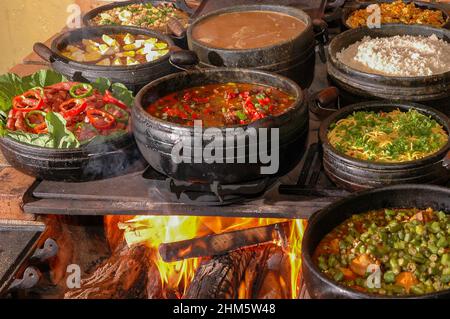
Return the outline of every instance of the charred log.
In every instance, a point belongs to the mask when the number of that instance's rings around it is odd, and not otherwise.
[[[118,247],[111,257],[91,275],[81,281],[81,288],[70,290],[63,296],[67,299],[117,299],[140,298],[147,298],[147,293],[149,281],[149,273],[153,273],[152,269],[153,265],[149,263],[150,257],[150,250],[144,246],[136,246],[129,248],[124,244]],[[152,292],[151,297],[157,297],[158,294],[156,290],[157,286],[155,285]],[[152,280],[159,280],[158,276]]]
[[[254,248],[238,250],[225,255],[215,257],[202,263],[196,272],[195,276],[184,297],[186,299],[234,299],[238,297],[238,291],[248,265],[255,256],[258,250]]]
[[[290,224],[284,223],[275,224],[239,230],[227,232],[219,234],[214,234],[187,240],[169,243],[164,243],[159,246],[159,252],[163,260],[167,262],[171,262],[191,258],[214,256],[219,256],[229,252],[247,247],[254,246],[279,240],[284,241],[286,232]]]

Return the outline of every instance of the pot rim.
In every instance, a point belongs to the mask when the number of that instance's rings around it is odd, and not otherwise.
[[[189,26],[187,32],[187,37],[189,42],[195,43],[196,46],[206,50],[212,49],[217,52],[222,53],[238,53],[242,54],[249,53],[261,52],[288,44],[309,32],[312,31],[312,19],[306,12],[298,8],[275,4],[262,4],[260,5],[254,4],[252,5],[240,5],[222,8],[217,10],[212,11],[195,19]],[[295,38],[264,47],[248,49],[229,49],[209,46],[195,39],[192,35],[193,30],[196,25],[214,16],[227,13],[242,12],[245,11],[269,11],[285,14],[298,19],[302,22],[306,24],[305,29],[299,34]],[[299,19],[297,15],[305,16],[304,17],[306,21]],[[287,13],[280,9],[286,9]]]
[[[372,189],[354,193],[340,200],[329,205],[313,214],[308,221],[308,225],[305,231],[302,242],[302,247],[310,247],[311,245],[310,240],[312,229],[318,221],[324,218],[342,205],[361,197],[368,196],[375,193],[384,193],[389,194],[391,191],[408,189],[417,189],[418,192],[431,191],[446,193],[450,196],[450,189],[446,187],[422,184],[401,184]],[[309,250],[314,252],[317,246],[310,249],[302,249],[302,267],[307,267],[310,272],[328,285],[333,287],[335,289],[343,291],[351,298],[364,298],[387,299],[424,299],[428,297],[434,298],[440,296],[447,296],[450,292],[450,288],[442,291],[418,295],[392,296],[386,296],[377,294],[360,292],[339,284],[322,273],[318,267],[313,261]],[[337,226],[336,224],[333,229]]]
[[[331,52],[331,49],[335,47],[337,42],[354,34],[362,34],[363,37],[371,34],[363,34],[373,30],[365,26],[359,28],[351,29],[339,34],[331,40],[327,50],[329,59],[328,58],[329,63],[336,67],[339,71],[349,73],[355,73],[351,76],[361,76],[373,80],[385,80],[387,79],[392,80],[412,82],[424,80],[433,81],[448,77],[450,79],[450,71],[426,76],[413,76],[409,77],[405,76],[397,76],[385,75],[361,71],[341,62],[337,57],[337,53],[339,52],[348,47],[348,46],[340,48],[340,50],[335,52]],[[450,30],[423,25],[415,24],[416,25],[395,24],[393,23],[384,25],[381,29],[372,29],[381,31],[396,28],[401,28],[407,31],[417,29],[428,30],[436,35],[443,35],[444,39],[438,36],[438,38],[445,41],[450,44]],[[413,35],[408,32],[403,35]],[[393,34],[388,37],[394,36]]]
[[[192,126],[184,125],[163,120],[153,116],[146,111],[142,103],[143,99],[148,92],[156,86],[162,83],[171,81],[176,78],[194,76],[198,74],[228,72],[236,75],[244,71],[248,73],[264,75],[272,78],[276,78],[288,84],[292,88],[296,95],[296,99],[291,107],[289,108],[283,113],[277,116],[271,116],[246,124],[240,124],[227,126],[217,127],[222,130],[228,129],[253,127],[256,123],[260,123],[275,118],[279,118],[287,115],[296,110],[305,104],[306,96],[302,89],[293,81],[285,77],[275,73],[253,69],[235,68],[215,68],[211,69],[206,69],[180,72],[167,75],[151,82],[145,86],[139,91],[134,100],[133,113],[138,111],[138,115],[142,116],[160,125],[165,128],[170,129],[175,128],[187,132],[192,132],[195,128]],[[202,130],[208,129],[209,127],[202,126]],[[268,85],[254,82],[253,83],[267,86]]]
[[[65,63],[69,66],[77,67],[95,71],[104,71],[108,72],[123,71],[136,71],[160,64],[169,60],[171,50],[176,46],[170,37],[157,31],[129,26],[90,26],[64,32],[52,41],[51,46],[51,50],[55,56],[57,56],[61,63]],[[156,60],[137,65],[127,66],[110,66],[94,65],[75,61],[63,56],[57,46],[65,39],[70,37],[71,35],[85,32],[87,33],[100,32],[104,29],[113,30],[108,32],[114,34],[124,32],[130,33],[134,35],[151,35],[167,43],[169,52]],[[87,37],[82,37],[82,39],[90,39]],[[56,63],[54,61],[50,63]]]
[[[450,150],[450,119],[444,114],[430,107],[416,103],[410,102],[371,101],[349,105],[339,110],[328,117],[321,123],[319,131],[319,138],[324,148],[328,149],[335,156],[351,165],[356,165],[360,167],[380,170],[397,169],[405,169],[426,164],[440,157],[444,157]],[[365,160],[361,160],[347,155],[337,150],[329,141],[327,135],[330,125],[340,119],[357,111],[364,111],[377,110],[385,107],[403,110],[415,109],[421,113],[431,116],[434,119],[444,123],[444,128],[447,132],[448,136],[448,142],[438,151],[420,159],[416,160],[394,163],[373,162]]]
[[[125,1],[121,1],[110,3],[94,8],[83,15],[82,20],[84,26],[89,27],[100,27],[93,24],[92,25],[91,20],[98,15],[103,12],[115,8],[122,7],[133,4],[150,3],[154,4],[155,3],[165,3],[171,1],[159,0],[127,0]],[[175,39],[183,39],[185,36],[177,36],[170,33],[165,35]],[[180,10],[188,14],[191,18],[191,13],[187,12],[178,6],[175,0],[173,4]],[[144,30],[149,30],[153,31],[153,29],[137,27],[135,27]]]
[[[425,7],[429,9],[440,11],[442,12],[443,16],[447,18],[444,24],[440,28],[446,29],[450,22],[450,16],[442,6],[440,3],[425,2],[421,1],[409,0],[403,0],[403,2],[409,3],[413,3],[420,7]],[[349,9],[347,13],[343,14],[340,20],[347,29],[356,29],[351,27],[347,24],[347,20],[351,14],[357,10],[361,9],[366,8],[371,5],[376,3],[371,2],[367,3],[360,3],[356,6]],[[387,3],[392,3],[392,1],[384,0],[380,0],[382,1],[377,1],[378,4]],[[396,23],[384,23],[383,26],[388,26]],[[419,24],[411,24],[414,25],[421,25]],[[409,23],[405,25],[410,25]]]

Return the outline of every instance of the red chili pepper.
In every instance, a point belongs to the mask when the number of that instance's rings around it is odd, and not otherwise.
[[[88,109],[86,112],[88,120],[96,129],[103,130],[111,128],[116,121],[113,115],[110,114],[102,110],[96,109]]]
[[[257,101],[262,105],[267,105],[271,102],[270,98],[266,97]]]
[[[106,90],[105,94],[103,98],[103,102],[106,104],[113,104],[125,110],[128,110],[128,106],[124,103],[114,97],[110,91]]]
[[[14,97],[13,102],[13,111],[28,112],[36,110],[40,110],[44,105],[44,94],[42,89],[36,88],[37,89],[32,89],[26,92],[19,96]]]
[[[75,98],[66,101],[59,106],[59,109],[64,118],[70,118],[75,116],[85,111],[87,107],[87,103],[86,100],[82,99],[75,99]]]

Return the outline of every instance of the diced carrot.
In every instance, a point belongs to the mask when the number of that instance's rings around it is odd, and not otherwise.
[[[340,271],[343,273],[345,281],[346,280],[353,280],[357,278],[356,274],[351,270],[349,268],[345,268],[339,267]]]
[[[364,276],[368,267],[371,263],[371,261],[368,255],[366,254],[361,254],[352,260],[350,264],[350,269],[357,274],[361,276]]]
[[[396,276],[396,284],[401,286],[405,288],[406,292],[409,292],[410,288],[415,285],[418,284],[418,281],[414,274],[410,272],[402,272]]]

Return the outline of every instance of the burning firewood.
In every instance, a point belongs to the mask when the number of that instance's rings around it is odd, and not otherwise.
[[[64,297],[67,299],[116,299],[139,298],[147,298],[148,288],[149,283],[151,284],[151,297],[156,298],[162,296],[154,282],[149,282],[149,273],[154,274],[153,264],[149,263],[150,257],[150,253],[149,249],[142,245],[129,248],[124,244],[115,251],[111,257],[90,276],[81,281],[81,288],[67,291]],[[150,280],[159,281],[159,277],[155,276]]]
[[[159,247],[159,252],[162,258],[166,262],[172,262],[190,258],[217,256],[239,249],[266,243],[279,241],[286,242],[286,234],[289,224],[285,223],[274,224],[265,226],[251,228],[242,230],[232,231],[220,234],[215,234],[183,241],[161,244]]]
[[[255,284],[254,293],[251,298],[262,299],[286,299],[292,297],[290,278],[290,272],[291,270],[288,255],[279,246],[271,245],[267,250],[265,257],[258,266],[259,270],[259,277]]]
[[[215,257],[201,264],[196,273],[183,299],[234,299],[238,297],[238,291],[246,269],[256,254],[256,249],[252,248],[234,251],[225,255]]]

